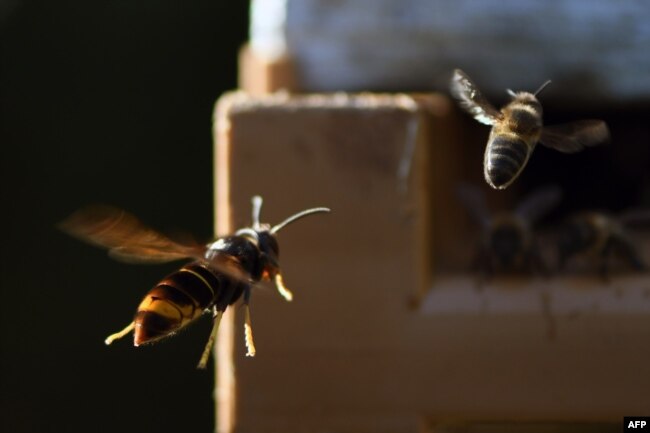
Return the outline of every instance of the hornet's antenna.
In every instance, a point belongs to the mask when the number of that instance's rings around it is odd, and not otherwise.
[[[282,222],[276,225],[270,229],[270,233],[274,234],[287,225],[297,220],[309,215],[317,213],[325,213],[330,212],[330,209],[325,207],[316,207],[318,208],[313,208],[301,211],[289,217]]]

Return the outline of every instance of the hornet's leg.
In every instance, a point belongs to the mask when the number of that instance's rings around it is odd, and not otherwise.
[[[105,344],[108,345],[112,344],[112,342],[123,337],[133,330],[136,322],[132,322],[120,331],[116,333],[112,334],[105,339]]]
[[[293,298],[293,294],[292,293],[284,284],[283,279],[280,273],[277,273],[274,278],[274,281],[277,289],[280,294],[286,301],[291,302]]]
[[[255,357],[256,351],[253,339],[252,329],[250,315],[250,309],[249,305],[251,292],[250,287],[247,287],[244,293],[245,325],[244,323],[245,337],[245,342],[247,349],[246,356]]]
[[[210,336],[202,354],[199,362],[197,368],[201,369],[205,369],[207,365],[207,362],[216,338],[223,312],[217,310],[215,305],[213,308],[213,327]]]

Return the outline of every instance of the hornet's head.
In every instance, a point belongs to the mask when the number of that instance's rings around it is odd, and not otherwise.
[[[279,246],[276,237],[276,233],[287,225],[306,216],[317,213],[330,212],[330,208],[320,207],[307,209],[297,213],[289,217],[282,222],[272,227],[268,224],[260,223],[260,217],[262,202],[262,197],[255,195],[252,199],[252,226],[238,230],[235,235],[240,236],[244,236],[256,244],[259,249],[262,263],[263,274],[262,275],[263,279],[272,280],[279,274]]]

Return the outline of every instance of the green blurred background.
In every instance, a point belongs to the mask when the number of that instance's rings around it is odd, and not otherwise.
[[[204,239],[212,235],[212,153],[211,116],[214,102],[223,91],[236,87],[236,53],[247,36],[248,2],[223,2],[211,0],[101,1],[4,0],[0,6],[0,116],[2,224],[1,250],[0,432],[48,432],[213,431],[212,372],[194,369],[211,328],[207,319],[177,337],[152,347],[134,348],[128,338],[106,348],[103,338],[127,325],[144,293],[175,266],[135,266],[113,262],[100,250],[81,243],[55,230],[55,224],[80,206],[98,201],[124,207],[159,229],[185,229]]]

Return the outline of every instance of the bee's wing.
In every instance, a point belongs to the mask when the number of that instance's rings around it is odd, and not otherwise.
[[[519,203],[515,210],[516,214],[528,221],[534,222],[540,219],[553,208],[558,205],[562,197],[562,189],[556,185],[552,185],[539,188],[528,195]]]
[[[478,121],[487,125],[493,125],[502,117],[501,113],[481,94],[477,87],[465,73],[459,69],[456,69],[453,74],[450,86],[451,93],[459,102],[462,108],[474,117]]]
[[[204,245],[193,245],[176,242],[164,235],[144,225],[135,217],[126,211],[109,206],[101,205],[94,205],[80,209],[59,224],[60,229],[76,238],[94,245],[108,249],[110,256],[118,260],[131,263],[162,263],[187,258],[203,259],[206,249]]]
[[[616,220],[621,223],[626,225],[643,227],[644,228],[648,228],[650,225],[650,209],[646,208],[633,208],[625,211],[616,217]]]
[[[586,147],[601,144],[608,141],[610,135],[606,123],[600,120],[582,120],[564,124],[547,126],[543,128],[540,140],[541,144],[565,153],[574,153],[579,151]]]
[[[475,186],[463,183],[456,188],[457,196],[459,200],[471,215],[473,219],[483,227],[487,226],[492,218],[486,203],[485,196],[480,189]]]

